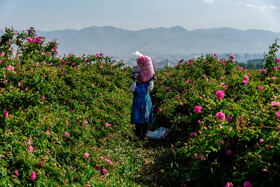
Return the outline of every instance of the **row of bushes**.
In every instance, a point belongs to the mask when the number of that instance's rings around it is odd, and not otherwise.
[[[181,60],[175,68],[170,68],[157,72],[158,77],[155,88],[152,93],[156,113],[155,115],[156,123],[170,128],[169,139],[174,145],[172,156],[173,160],[169,172],[171,176],[169,184],[185,184],[189,186],[224,186],[229,182],[236,186],[250,183],[254,186],[279,186],[280,168],[278,161],[280,157],[280,145],[279,141],[280,119],[279,87],[280,79],[278,64],[280,60],[276,55],[278,47],[277,40],[270,48],[269,53],[265,55],[266,66],[264,70],[245,70],[237,65],[232,54],[229,59],[219,59],[216,55],[187,60]]]
[[[107,173],[111,173],[119,161],[107,154],[109,149],[113,149],[120,144],[122,139],[126,137],[126,131],[132,133],[129,128],[130,116],[131,95],[128,91],[129,80],[128,76],[132,70],[123,69],[123,63],[116,63],[101,53],[94,55],[78,57],[72,54],[61,57],[57,55],[57,41],[46,42],[44,37],[37,36],[34,29],[30,28],[26,32],[18,33],[11,29],[6,29],[6,33],[2,37],[0,45],[0,69],[0,104],[0,157],[0,186],[22,185],[27,186],[68,185],[98,184],[104,180]]]

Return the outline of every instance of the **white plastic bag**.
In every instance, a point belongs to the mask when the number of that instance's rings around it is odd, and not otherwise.
[[[159,128],[154,131],[149,131],[149,129],[146,133],[146,135],[148,138],[157,139],[164,139],[166,135],[168,128],[161,127]]]

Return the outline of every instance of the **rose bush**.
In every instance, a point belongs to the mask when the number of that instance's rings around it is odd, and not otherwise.
[[[78,57],[72,54],[59,56],[57,49],[58,43],[55,41],[45,42],[45,38],[37,36],[34,29],[30,28],[27,32],[19,33],[7,28],[5,34],[1,36],[0,51],[1,55],[0,72],[0,163],[0,186],[13,185],[31,186],[36,185],[50,186],[59,185],[84,185],[90,180],[90,184],[98,184],[99,178],[103,178],[106,173],[116,173],[111,167],[120,167],[115,162],[119,155],[110,153],[110,149],[116,148],[125,143],[122,139],[126,137],[123,132],[133,133],[129,128],[130,120],[130,108],[132,96],[128,91],[130,81],[128,77],[132,70],[124,68],[122,63],[115,63],[108,57],[101,54]],[[100,158],[102,156],[106,157],[106,161]],[[107,123],[113,126],[105,127]],[[12,48],[16,45],[16,51]]]
[[[279,139],[280,123],[278,102],[280,98],[278,88],[280,83],[278,70],[272,68],[269,75],[257,70],[243,70],[230,54],[229,59],[220,59],[216,56],[207,55],[194,59],[179,61],[176,67],[157,72],[157,78],[152,95],[155,110],[161,109],[161,113],[155,113],[155,127],[162,126],[170,128],[169,139],[174,145],[171,157],[171,164],[168,171],[170,174],[168,183],[180,185],[185,184],[189,186],[225,186],[229,180],[234,186],[243,185],[246,180],[256,186],[279,186],[280,168],[278,161],[280,157],[279,151],[280,145]],[[277,64],[276,51],[278,46],[274,44],[270,48],[271,64]],[[269,55],[265,55],[266,60]]]

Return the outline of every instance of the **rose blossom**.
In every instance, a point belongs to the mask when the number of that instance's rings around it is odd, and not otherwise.
[[[252,187],[252,184],[250,182],[246,181],[243,185],[245,187]]]
[[[227,121],[230,123],[232,120],[232,118],[231,117],[227,117]]]
[[[65,137],[69,138],[68,137],[70,136],[69,133],[66,132],[65,135]]]
[[[40,43],[42,42],[41,38],[38,36],[36,36],[35,39],[35,43],[39,44]]]
[[[29,148],[28,149],[32,152],[34,149],[31,145],[27,147]]]
[[[4,115],[5,118],[9,117],[8,116],[8,112],[9,111],[5,110]]]
[[[225,119],[225,114],[221,112],[218,112],[216,115],[218,121],[224,121]]]
[[[35,180],[36,176],[36,175],[35,171],[32,171],[31,178],[31,180]]]
[[[34,40],[30,37],[29,36],[28,40],[31,44]]]
[[[228,183],[224,186],[227,187],[233,187],[233,184],[230,182],[226,182]]]
[[[216,92],[216,96],[218,99],[222,99],[225,95],[223,91],[220,90]]]
[[[194,110],[195,110],[196,113],[201,113],[201,111],[202,107],[200,106],[196,106]]]
[[[14,66],[9,65],[9,67],[8,65],[6,69],[9,70],[14,70]]]
[[[227,150],[226,153],[229,157],[232,153],[232,151],[231,150]]]
[[[249,81],[249,77],[246,75],[244,75],[244,80],[248,82]]]

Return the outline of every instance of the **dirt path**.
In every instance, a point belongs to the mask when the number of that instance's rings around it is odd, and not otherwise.
[[[139,159],[143,160],[142,165],[137,172],[137,175],[135,175],[135,182],[141,184],[141,183],[148,186],[159,186],[160,184],[164,184],[165,173],[165,169],[168,163],[170,163],[170,157],[169,159],[171,150],[170,145],[167,140],[158,140],[146,138],[144,140],[140,140],[135,142],[136,149],[134,150],[137,155]]]

